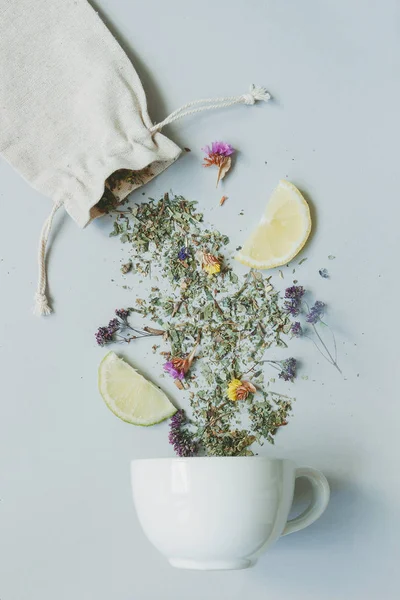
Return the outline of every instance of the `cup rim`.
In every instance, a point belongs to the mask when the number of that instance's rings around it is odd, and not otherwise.
[[[202,462],[207,462],[211,461],[214,462],[239,461],[241,462],[247,460],[267,462],[285,462],[295,464],[293,460],[273,457],[261,456],[213,456],[191,457],[182,457],[174,456],[176,457],[143,458],[131,459],[131,465],[138,463],[164,462],[181,462],[185,463]]]

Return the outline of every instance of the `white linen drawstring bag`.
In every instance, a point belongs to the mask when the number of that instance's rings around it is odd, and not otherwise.
[[[235,97],[199,100],[188,104],[174,112],[161,123],[153,125],[148,114],[145,94],[137,73],[122,49],[86,0],[0,0],[0,153],[34,188],[53,200],[53,208],[42,229],[39,247],[39,278],[35,301],[35,313],[45,315],[51,312],[46,293],[45,251],[55,213],[62,206],[80,227],[84,227],[94,218],[103,213],[110,194],[117,202],[164,170],[180,156],[181,149],[161,133],[162,127],[181,118],[201,111],[227,107],[236,104],[253,104],[257,100],[268,100],[270,96],[264,88],[252,86],[248,93]]]

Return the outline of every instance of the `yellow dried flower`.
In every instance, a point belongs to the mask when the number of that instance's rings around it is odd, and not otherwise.
[[[237,389],[241,386],[242,382],[240,380],[236,379],[232,379],[228,386],[226,393],[228,398],[232,401],[237,401],[237,397],[236,392],[237,394]]]
[[[254,385],[247,381],[242,381],[238,379],[234,378],[230,382],[226,391],[227,396],[230,400],[234,402],[243,400],[247,398],[250,393],[255,393],[256,389]]]
[[[219,272],[220,272],[220,266],[219,264],[215,264],[213,265],[204,265],[203,268],[208,274],[213,275]]]
[[[204,252],[202,256],[202,266],[203,270],[207,272],[208,274],[213,275],[217,273],[221,270],[220,260],[212,254]]]

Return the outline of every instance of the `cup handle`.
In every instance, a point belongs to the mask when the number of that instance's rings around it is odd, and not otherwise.
[[[295,478],[304,477],[309,481],[312,487],[313,497],[311,504],[304,512],[292,520],[288,521],[283,531],[282,535],[286,535],[298,531],[307,527],[317,520],[323,513],[328,505],[330,494],[330,489],[329,484],[325,476],[319,471],[315,469],[306,467],[296,469]]]

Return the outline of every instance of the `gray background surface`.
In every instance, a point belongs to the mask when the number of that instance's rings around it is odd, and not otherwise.
[[[394,389],[398,373],[399,143],[399,3],[334,0],[218,2],[100,0],[96,5],[134,62],[148,95],[151,116],[156,122],[190,99],[244,93],[251,82],[266,85],[275,98],[269,105],[235,108],[190,118],[164,130],[174,141],[193,150],[147,187],[145,195],[158,196],[169,189],[200,201],[208,219],[231,236],[233,249],[253,226],[278,179],[287,177],[307,194],[315,214],[314,235],[302,255],[309,258],[296,272],[301,282],[329,305],[328,321],[337,333],[343,378],[321,361],[310,343],[300,340],[294,349],[309,380],[299,379],[290,391],[297,397],[293,420],[279,435],[275,448],[263,447],[262,454],[288,457],[324,470],[332,486],[332,500],[326,513],[313,527],[283,539],[250,571],[221,573],[196,573],[173,570],[145,539],[136,520],[130,497],[129,461],[136,457],[172,455],[164,425],[142,431],[117,420],[104,406],[97,392],[96,371],[104,352],[94,345],[93,332],[119,306],[129,304],[135,293],[122,289],[120,243],[109,237],[110,219],[99,220],[81,232],[67,216],[58,215],[49,268],[55,314],[49,319],[35,319],[30,312],[36,277],[36,248],[42,223],[50,209],[50,202],[31,189],[4,161],[0,162],[0,304],[2,318],[0,328],[0,600],[117,600],[273,598],[277,600],[398,599],[399,481],[398,475],[400,402]],[[201,168],[201,146],[216,139],[227,140],[240,150],[235,167],[219,192],[214,189],[214,174]],[[151,343],[129,347],[124,355],[151,375]],[[317,275],[319,267],[328,267],[332,278],[327,282]],[[274,281],[280,288],[292,280],[290,269],[282,282],[275,273]],[[222,192],[230,197],[223,209],[217,205]],[[163,386],[178,400],[174,386]]]

